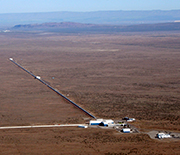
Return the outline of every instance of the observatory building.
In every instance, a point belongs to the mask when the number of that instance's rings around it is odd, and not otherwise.
[[[89,125],[95,125],[106,126],[114,124],[114,121],[110,119],[98,119],[94,120],[90,120]]]

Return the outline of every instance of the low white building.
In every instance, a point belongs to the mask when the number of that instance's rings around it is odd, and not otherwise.
[[[91,120],[89,123],[89,125],[97,125],[106,126],[114,124],[114,121],[110,119],[98,119],[96,120]]]
[[[88,126],[86,125],[79,125],[78,128],[88,128]]]
[[[130,133],[130,128],[123,128],[122,131],[124,133]]]
[[[161,139],[164,138],[170,138],[172,137],[168,134],[162,133],[158,133],[157,136],[157,138]]]
[[[135,118],[130,118],[126,121],[129,122],[134,122],[135,120]]]
[[[35,78],[40,80],[42,78],[39,76],[35,76],[37,77]]]

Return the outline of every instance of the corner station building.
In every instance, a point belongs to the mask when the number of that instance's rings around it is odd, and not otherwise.
[[[90,120],[89,125],[97,125],[108,126],[110,124],[114,124],[114,121],[110,119],[97,119],[95,120]]]

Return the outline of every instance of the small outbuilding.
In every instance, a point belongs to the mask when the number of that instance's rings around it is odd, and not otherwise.
[[[122,120],[124,120],[128,122],[134,122],[135,120],[135,118],[124,117]]]
[[[84,125],[79,125],[78,128],[88,128],[88,126]]]
[[[130,133],[130,128],[123,128],[122,131],[124,133]]]
[[[40,76],[36,76],[35,78],[40,80],[42,78]]]
[[[171,135],[163,133],[158,133],[157,136],[157,138],[161,139],[164,138],[171,138]]]
[[[126,121],[129,122],[134,122],[135,120],[135,118],[130,118]]]

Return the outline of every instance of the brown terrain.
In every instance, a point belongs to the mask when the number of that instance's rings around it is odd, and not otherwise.
[[[9,33],[0,33],[0,60],[1,64],[0,80],[1,84],[0,91],[0,126],[27,125],[40,124],[83,123],[85,118],[90,117],[63,99],[47,87],[8,60],[11,57],[25,68],[40,77],[63,94],[99,118],[105,118],[117,120],[126,116],[136,118],[137,121],[133,123],[140,131],[147,132],[153,130],[162,130],[180,132],[180,32],[156,32],[105,34],[72,34],[29,32],[13,32]],[[160,140],[152,139],[146,134],[123,134],[113,130],[96,129],[90,128],[86,129],[82,129],[75,127],[63,127],[65,128],[17,129],[0,130],[0,154],[64,154],[104,154],[108,155],[145,154],[173,154],[171,155],[180,154],[180,141],[170,140]]]

